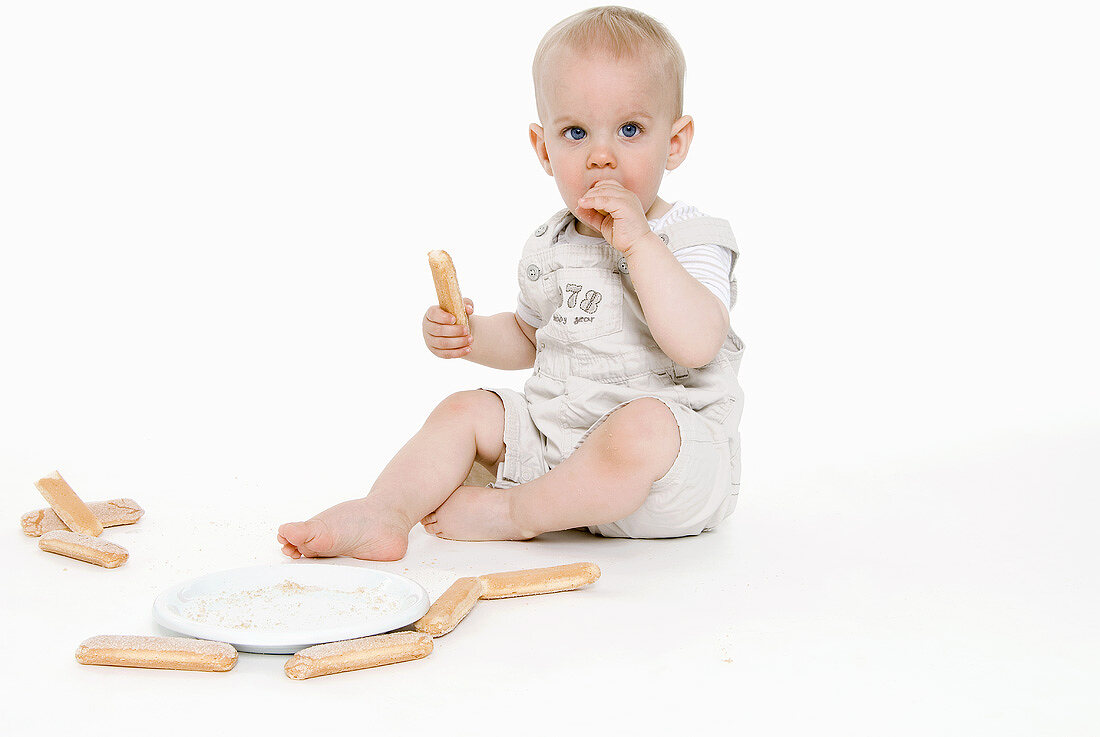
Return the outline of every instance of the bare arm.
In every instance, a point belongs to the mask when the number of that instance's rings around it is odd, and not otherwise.
[[[515,313],[507,312],[489,316],[475,316],[473,301],[464,297],[464,303],[470,327],[457,324],[456,318],[437,305],[430,306],[426,312],[422,322],[423,337],[428,348],[434,355],[444,359],[464,358],[479,364],[505,370],[530,369],[534,364],[535,353],[534,340],[535,329],[519,318]]]
[[[471,352],[461,358],[496,369],[511,370],[527,369],[533,367],[535,358],[534,329],[513,312],[504,312],[489,316],[471,316]]]
[[[730,326],[729,314],[724,304],[698,280],[691,276],[657,235],[651,232],[631,247],[627,256],[629,272],[651,332],[662,351],[680,365],[695,368],[705,365],[715,358],[724,342]]]
[[[623,254],[650,331],[662,351],[679,364],[688,367],[700,367],[712,361],[721,349],[729,329],[729,313],[722,301],[688,272],[650,227],[639,197],[614,179],[603,179],[596,182],[579,200],[575,216],[590,228],[601,233],[610,245]]]

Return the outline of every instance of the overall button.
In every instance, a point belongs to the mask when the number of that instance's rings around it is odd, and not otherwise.
[[[535,232],[535,237],[542,236],[547,230],[547,225],[543,224],[538,227]]]
[[[530,264],[527,268],[526,272],[529,279],[533,281],[537,280],[541,276],[541,271],[539,267],[535,264]]]
[[[627,261],[625,257],[621,257],[618,263],[618,270],[623,274],[629,273],[628,268]]]

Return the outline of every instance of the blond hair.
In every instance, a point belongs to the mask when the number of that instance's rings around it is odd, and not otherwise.
[[[647,52],[655,55],[658,67],[668,79],[674,94],[674,120],[681,117],[683,109],[683,92],[686,62],[679,44],[664,25],[642,12],[622,6],[600,6],[581,11],[559,22],[546,33],[536,50],[532,66],[532,73],[538,110],[541,119],[540,83],[544,64],[551,51],[562,46],[580,52],[599,50],[609,53],[617,59],[642,55]]]

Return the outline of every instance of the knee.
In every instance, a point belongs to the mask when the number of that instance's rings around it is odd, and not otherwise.
[[[670,468],[680,450],[680,436],[677,422],[668,406],[659,400],[647,396],[629,402],[612,413],[605,421],[607,429],[602,450],[608,458],[621,465],[636,467],[647,467],[654,465],[664,469],[657,478]]]
[[[432,414],[441,417],[455,419],[482,416],[487,409],[496,409],[502,407],[502,401],[499,396],[492,392],[485,390],[478,389],[457,392],[450,395],[440,402]]]

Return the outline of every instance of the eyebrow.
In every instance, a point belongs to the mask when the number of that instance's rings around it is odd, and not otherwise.
[[[652,116],[641,112],[634,112],[621,117],[624,119],[640,119],[653,120]],[[556,126],[573,119],[572,116],[560,116],[552,122],[552,125]]]

